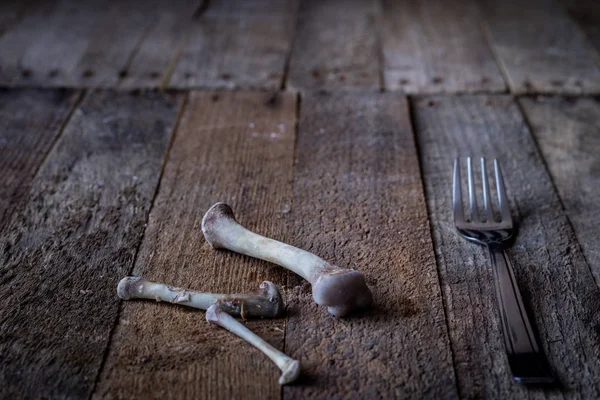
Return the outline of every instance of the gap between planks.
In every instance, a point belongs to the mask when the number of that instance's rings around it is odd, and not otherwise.
[[[126,275],[131,275],[137,261],[139,255],[139,251],[145,237],[150,216],[154,207],[155,200],[160,188],[164,173],[165,167],[169,159],[170,152],[175,139],[180,122],[188,101],[189,93],[185,93],[180,105],[176,119],[171,133],[171,137],[165,154],[159,175],[158,182],[151,200],[144,225],[145,227],[136,249],[130,269]],[[118,311],[115,316],[115,318],[109,333],[108,343],[104,351],[101,363],[96,375],[89,398],[91,400],[95,394],[97,386],[106,363],[110,348],[111,348],[115,330],[123,310],[123,300],[120,298]]]

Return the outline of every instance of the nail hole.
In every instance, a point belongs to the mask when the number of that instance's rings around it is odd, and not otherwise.
[[[30,78],[32,75],[32,71],[29,69],[25,69],[21,71],[23,78]]]
[[[214,102],[220,101],[219,100],[220,98],[218,94],[214,94],[211,96],[211,100]]]
[[[444,80],[440,77],[434,77],[432,80],[433,83],[436,84],[441,84],[443,81]]]
[[[193,77],[193,74],[191,72],[187,72],[184,74],[184,78],[187,79],[189,79]]]
[[[339,80],[342,82],[344,82],[346,79],[345,75],[340,75]]]
[[[311,72],[311,73],[313,77],[313,78],[318,79],[320,77],[320,73],[318,69],[313,69]]]
[[[484,76],[484,77],[481,78],[481,83],[486,84],[490,82],[490,78]]]
[[[271,94],[265,103],[265,105],[272,108],[276,108],[279,105],[280,101],[280,97],[278,93],[279,92],[275,92]]]
[[[50,78],[54,78],[58,76],[59,72],[57,69],[53,69],[48,72],[48,77]]]
[[[151,79],[156,79],[160,77],[160,73],[156,72],[151,72],[149,76],[150,76]]]
[[[87,70],[83,72],[82,76],[85,78],[89,78],[93,76],[94,74],[94,72],[90,70]]]
[[[128,75],[128,71],[126,70],[121,70],[119,73],[119,78],[121,78],[122,79],[127,77]]]
[[[231,75],[227,73],[225,73],[221,75],[222,79],[225,80],[229,80],[231,79]]]
[[[399,80],[399,84],[401,85],[405,85],[409,84],[410,81],[408,79],[404,78],[403,78]]]
[[[533,89],[533,87],[532,83],[528,81],[524,81],[523,84],[524,87],[529,90]]]

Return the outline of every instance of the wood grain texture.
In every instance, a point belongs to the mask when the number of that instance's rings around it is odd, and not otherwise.
[[[351,91],[331,94],[327,92],[310,93],[303,97],[297,149],[297,162],[294,180],[294,244],[310,251],[337,265],[363,271],[374,296],[374,308],[363,315],[340,319],[333,317],[314,303],[309,284],[296,276],[290,276],[291,294],[288,301],[289,316],[286,328],[286,352],[302,362],[305,376],[302,383],[284,388],[284,398],[457,398],[448,337],[420,177],[417,154],[409,120],[407,101],[399,94]]]
[[[45,82],[49,69],[53,75],[58,75],[59,68],[64,70],[66,65],[70,68],[76,61],[72,54],[78,52],[81,47],[85,45],[85,40],[81,37],[83,33],[78,25],[73,27],[77,31],[78,35],[71,37],[63,34],[68,41],[69,49],[65,43],[56,43],[51,46],[57,35],[61,34],[60,28],[67,29],[69,25],[65,22],[70,19],[77,20],[77,13],[73,10],[64,10],[63,14],[54,12],[60,5],[58,1],[35,2],[36,7],[29,7],[18,23],[5,31],[0,38],[0,82],[3,86],[22,85],[41,86],[40,82]],[[40,61],[35,59],[35,53],[46,48],[50,47],[55,55],[48,59]],[[45,36],[39,37],[42,30],[46,32]],[[33,55],[27,56],[30,51]]]
[[[595,0],[562,0],[563,5],[565,6],[571,16],[583,31],[594,48],[598,63],[600,60],[600,4]]]
[[[125,1],[113,0],[100,0],[100,6],[98,11],[93,13],[89,11],[82,15],[86,23],[93,27],[90,32],[89,43],[81,54],[77,64],[73,70],[62,79],[57,79],[62,85],[78,87],[115,87],[121,78],[127,76],[129,63],[143,39],[155,23],[154,19],[162,3],[173,3],[165,0],[129,0]],[[61,37],[56,40],[65,42]]]
[[[144,18],[150,20],[150,27],[133,53],[130,57],[130,61],[125,72],[119,82],[119,87],[127,89],[138,88],[155,88],[160,86],[168,77],[177,61],[179,52],[193,19],[193,14],[200,6],[203,0],[181,0],[175,1],[156,0],[139,6],[144,13]]]
[[[19,201],[28,190],[30,183],[43,160],[60,134],[63,126],[81,93],[77,91],[63,90],[36,90],[28,89],[20,90],[0,89],[0,232],[9,221],[12,213],[17,209]]]
[[[139,0],[117,1],[88,0],[80,2],[59,0],[52,2],[40,2],[25,13],[23,20],[0,39],[0,82],[6,85],[20,86],[65,87],[115,87],[120,80],[129,77],[129,67],[132,63],[133,72],[147,79],[154,77],[139,64],[147,61],[146,69],[161,68],[161,64],[154,66],[150,63],[156,61],[144,40],[147,34],[154,43],[152,51],[160,51],[167,65],[177,45],[172,43],[171,53],[166,51],[163,42],[174,38],[177,34],[169,31],[169,24],[182,13],[181,9],[192,1],[174,3],[163,0],[143,1]]]
[[[119,302],[114,290],[119,279],[129,271],[141,240],[151,200],[154,194],[182,96],[165,95],[154,93],[135,95],[105,92],[89,94],[75,111],[63,134],[39,171],[24,202],[27,206],[19,213],[14,215],[0,242],[0,353],[3,357],[0,372],[0,398],[84,398],[89,396],[107,346],[111,329],[116,319]]]
[[[226,88],[279,89],[284,75],[286,58],[291,48],[297,6],[295,1],[282,2],[277,0],[250,2],[239,0],[215,0],[210,2],[208,8],[192,25],[168,86],[179,88]]]
[[[263,93],[232,92],[220,94],[194,92],[191,96],[173,145],[140,252],[133,273],[153,280],[204,291],[230,293],[254,291],[263,280],[270,280],[279,285],[285,283],[286,271],[275,265],[230,252],[213,250],[205,240],[201,231],[201,220],[206,210],[215,202],[224,201],[232,205],[239,221],[250,229],[281,240],[289,241],[288,215],[291,205],[296,95],[288,92],[272,98]],[[125,303],[106,364],[95,397],[135,398],[164,397],[209,399],[279,399],[278,369],[260,352],[230,333],[211,326],[206,322],[204,313],[170,305],[143,301]],[[278,348],[282,348],[284,321],[280,320],[248,321],[249,328]]]
[[[32,0],[5,0],[0,3],[0,36],[7,30],[9,29],[20,21],[28,7],[31,7]]]
[[[365,0],[348,0],[332,2],[314,0],[300,1],[297,26],[289,73],[289,86],[296,89],[325,88],[380,88],[379,75],[380,68],[378,34],[379,7],[376,2]]]
[[[600,385],[596,377],[600,371],[599,351],[600,293],[565,215],[532,137],[524,122],[517,106],[510,96],[474,96],[420,98],[414,102],[414,114],[432,230],[450,330],[450,335],[460,394],[464,398],[599,398]],[[466,241],[457,234],[452,221],[451,208],[452,167],[454,157],[478,156],[500,159],[512,213],[519,229],[515,243],[508,251],[514,260],[516,277],[529,315],[539,334],[539,343],[560,383],[559,389],[529,389],[512,381],[503,343],[490,266],[484,248]]]
[[[584,41],[584,37],[576,28],[564,10],[553,0],[533,0],[525,2],[514,0],[499,1],[485,0],[480,3],[482,8],[482,16],[489,31],[489,36],[496,54],[506,74],[512,93],[566,93],[575,94],[600,92],[600,70]]]
[[[600,209],[597,202],[600,197],[600,127],[600,100],[590,98],[568,99],[562,98],[537,97],[520,99],[541,151],[566,211],[568,217],[572,224],[587,260],[596,278],[596,282],[600,282],[600,238],[597,233],[600,225]]]
[[[479,23],[479,16],[473,2],[469,0],[447,1],[442,0],[390,1],[385,0],[383,4],[383,27],[382,40],[384,63],[384,81],[387,89],[413,93],[500,91],[505,90],[505,84],[491,51],[487,44]]]
[[[99,0],[80,2],[75,2],[64,0],[58,0],[49,2],[44,2],[27,12],[22,21],[0,38],[0,81],[3,85],[46,87],[67,85],[83,77],[74,75],[85,52],[93,46],[93,34],[103,22],[106,23],[107,7],[106,2]]]

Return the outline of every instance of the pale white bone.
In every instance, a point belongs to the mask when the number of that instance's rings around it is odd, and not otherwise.
[[[337,267],[309,252],[295,247],[263,236],[248,230],[237,222],[231,208],[226,203],[217,203],[210,208],[205,215],[202,222],[202,230],[207,241],[215,248],[223,248],[253,257],[269,261],[284,267],[294,272],[310,282],[312,286],[313,296],[316,303],[328,307],[328,311],[335,316],[344,316],[354,311],[369,308],[372,302],[372,294],[366,283],[363,275],[359,271]]]
[[[170,286],[160,283],[151,282],[139,277],[125,277],[118,284],[117,292],[119,297],[126,300],[137,299],[148,299],[168,302],[205,310],[219,300],[222,307],[228,313],[241,316],[242,318],[251,317],[263,317],[272,318],[280,316],[284,310],[283,300],[276,285],[268,281],[264,281],[256,292],[251,294],[226,294],[204,293]]]
[[[208,322],[219,326],[235,334],[258,349],[273,361],[282,372],[278,382],[281,386],[292,382],[297,379],[300,373],[300,362],[288,356],[272,346],[235,319],[221,308],[219,301],[209,307],[206,313],[206,318]]]

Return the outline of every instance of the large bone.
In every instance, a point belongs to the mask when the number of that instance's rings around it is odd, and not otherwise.
[[[293,359],[275,348],[247,328],[222,309],[220,302],[210,306],[206,313],[206,318],[208,322],[217,325],[230,331],[254,346],[262,352],[272,360],[282,372],[278,382],[281,386],[292,382],[300,375],[300,365],[299,361]]]
[[[216,249],[222,248],[275,263],[294,272],[310,282],[312,286],[313,298],[317,304],[327,306],[330,313],[336,316],[344,316],[352,312],[370,307],[372,300],[372,295],[366,283],[363,275],[359,271],[341,268],[331,264],[311,253],[284,243],[262,236],[245,228],[237,222],[230,206],[224,203],[217,203],[210,208],[205,215],[202,222],[202,230],[207,241]]]
[[[228,313],[244,318],[248,317],[255,318],[272,318],[280,316],[284,310],[284,303],[276,285],[269,281],[265,281],[261,283],[255,294],[226,294],[204,293],[170,286],[160,283],[151,282],[139,277],[125,277],[119,282],[117,290],[118,296],[124,300],[139,299],[148,299],[168,302],[205,310],[218,301],[223,309]]]

